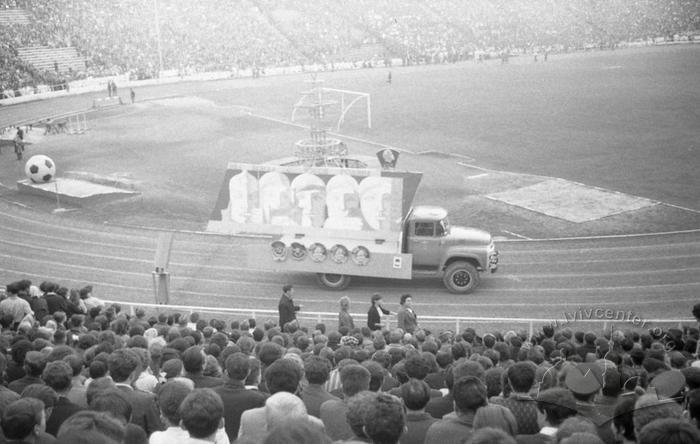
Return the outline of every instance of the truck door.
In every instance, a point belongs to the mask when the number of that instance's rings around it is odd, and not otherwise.
[[[441,252],[441,236],[436,231],[436,225],[435,221],[429,221],[423,222],[419,221],[415,221],[412,227],[408,242],[409,246],[409,252],[413,254],[413,266],[420,268],[436,268],[439,264]]]

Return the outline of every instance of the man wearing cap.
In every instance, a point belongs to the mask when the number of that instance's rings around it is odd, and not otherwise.
[[[598,364],[592,363],[579,363],[566,374],[565,382],[566,386],[571,392],[576,400],[576,409],[579,415],[591,421],[596,425],[599,437],[605,442],[614,442],[614,434],[611,427],[611,418],[603,414],[600,410],[599,406],[594,403],[595,398],[604,383],[604,379],[603,372]]]

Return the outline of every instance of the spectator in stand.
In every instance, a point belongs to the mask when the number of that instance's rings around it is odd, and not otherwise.
[[[473,431],[473,422],[474,416],[478,408],[487,405],[486,391],[486,387],[483,381],[473,376],[459,378],[453,385],[452,392],[455,408],[455,412],[446,416],[442,419],[431,425],[426,434],[425,444],[439,444],[460,443],[469,438]]]
[[[43,296],[46,301],[47,305],[48,314],[52,315],[59,311],[66,313],[68,310],[68,304],[65,298],[56,293],[60,287],[58,284],[46,281],[41,283],[39,289],[43,292]]]
[[[287,359],[278,359],[269,366],[265,371],[264,376],[267,389],[271,395],[283,391],[296,394],[298,390],[302,375],[302,370],[294,361]],[[265,407],[248,409],[242,413],[238,436],[238,440],[244,437],[254,442],[261,441],[267,431],[266,413]]]
[[[381,294],[376,293],[371,296],[371,305],[368,311],[367,316],[367,325],[369,329],[373,331],[380,330],[386,326],[386,322],[383,322],[382,317],[385,315],[396,314],[386,309],[382,305],[383,300]]]
[[[470,439],[465,444],[516,444],[516,441],[507,433],[501,429],[489,427],[485,427],[475,430]],[[582,442],[577,444],[583,444]]]
[[[82,374],[84,367],[83,358],[76,353],[72,353],[69,355],[64,357],[63,360],[71,367],[73,374],[70,391],[67,393],[66,397],[73,403],[78,405],[82,408],[87,408],[87,404],[86,393],[87,389],[84,383],[86,378]]]
[[[640,444],[653,444],[662,443],[685,444],[692,444],[700,442],[700,431],[684,420],[679,418],[665,418],[653,421],[644,427],[640,432],[638,442]]]
[[[348,331],[354,329],[354,321],[352,317],[349,312],[350,304],[350,299],[346,296],[342,296],[339,300],[339,309],[338,328],[339,332],[342,328],[347,328]]]
[[[408,380],[405,384],[412,379],[416,379],[424,382],[429,370],[429,367],[425,359],[421,354],[414,353],[403,360],[403,369]],[[442,397],[442,391],[430,388],[429,393],[431,398],[435,397],[436,398]],[[401,397],[401,389],[402,385],[389,391],[389,393],[395,396]]]
[[[117,388],[125,393],[132,407],[132,423],[133,423],[143,428],[148,436],[155,431],[162,430],[162,425],[154,394],[133,389],[132,384],[138,375],[140,368],[140,360],[137,354],[133,350],[127,349],[117,349],[109,355],[108,363],[110,376]],[[88,385],[88,393],[90,388]]]
[[[40,400],[33,398],[22,398],[11,403],[5,408],[1,422],[3,434],[8,443],[13,442],[23,443],[28,442],[47,444],[55,442],[53,437],[45,433],[46,419],[44,405]]]
[[[323,422],[328,436],[334,441],[352,439],[353,433],[346,419],[347,408],[347,400],[358,393],[369,389],[370,375],[368,370],[359,364],[350,364],[343,367],[340,373],[341,387],[342,388],[343,400],[334,399],[324,402],[320,407],[320,417]]]
[[[509,409],[514,415],[517,421],[517,427],[518,433],[525,435],[530,434],[537,434],[540,430],[537,420],[537,408],[535,400],[529,394],[534,382],[536,367],[532,362],[519,362],[508,368],[506,372],[506,376],[508,383],[512,390],[512,393],[502,401],[497,399],[493,401],[503,405]]]
[[[69,364],[63,361],[55,361],[47,364],[42,374],[42,378],[46,384],[57,393],[58,398],[46,423],[46,432],[52,435],[56,436],[62,424],[72,415],[82,410],[80,406],[71,402],[66,396],[70,392],[73,373],[72,369]]]
[[[402,436],[400,440],[400,444],[421,444],[425,441],[425,437],[428,429],[437,420],[425,412],[425,407],[430,399],[430,389],[426,383],[418,379],[411,379],[401,386],[400,393],[407,410],[406,415],[406,431]]]
[[[192,346],[185,350],[182,355],[182,359],[186,377],[192,380],[195,388],[212,388],[217,387],[223,384],[223,379],[218,377],[208,376],[203,375],[204,367],[206,356],[201,346]]]
[[[327,359],[316,355],[313,355],[306,358],[304,362],[304,373],[308,383],[301,391],[300,396],[304,403],[308,414],[320,418],[320,407],[325,401],[332,400],[340,400],[325,390],[324,386],[328,379],[332,366],[331,362]]]
[[[189,439],[181,441],[184,444],[193,444],[204,441],[209,441],[214,442],[216,439],[217,431],[224,428],[223,412],[223,403],[218,394],[209,388],[196,389],[187,395],[180,405],[179,410],[179,414],[181,418],[181,425],[189,433]]]
[[[639,434],[646,425],[657,419],[670,418],[680,418],[683,413],[682,407],[672,399],[660,399],[656,394],[647,394],[642,396],[636,401],[633,415],[633,419],[635,434],[639,441]]]
[[[250,390],[245,388],[245,382],[251,371],[251,358],[241,353],[234,353],[226,358],[225,365],[225,373],[228,379],[224,384],[213,389],[221,396],[224,407],[225,430],[231,442],[235,441],[238,435],[242,413],[246,410],[263,407],[267,396],[257,390]],[[164,406],[161,403],[161,412]],[[177,422],[172,423],[177,425]]]
[[[104,302],[99,299],[93,295],[93,286],[89,285],[80,289],[79,294],[81,299],[85,305],[87,313],[89,312],[94,308],[98,308],[103,309],[105,306]]]
[[[413,308],[412,297],[410,294],[403,294],[400,299],[400,307],[397,313],[397,328],[401,329],[405,332],[413,334],[417,327],[417,316]]]
[[[136,425],[131,423],[132,408],[125,394],[116,388],[100,391],[91,399],[90,410],[100,412],[104,412],[109,414],[123,426],[125,431],[125,442],[132,444],[148,444],[149,440],[142,428]]]
[[[11,327],[14,331],[23,319],[34,314],[28,302],[18,296],[20,289],[18,283],[14,282],[6,286],[7,297],[0,302],[0,317],[9,316],[12,318],[12,325]]]
[[[385,393],[379,393],[374,397],[367,399],[368,405],[365,412],[365,431],[371,442],[379,444],[394,444],[398,443],[400,438],[405,431],[405,417],[403,404],[399,398]]]
[[[24,357],[24,367],[25,376],[24,376],[9,383],[7,387],[20,395],[25,388],[31,384],[45,384],[41,377],[44,370],[47,364],[47,358],[43,353],[36,351],[28,351]]]
[[[171,444],[185,442],[188,438],[188,432],[180,426],[181,420],[179,409],[184,399],[191,393],[193,389],[178,381],[170,381],[163,384],[158,392],[157,400],[160,411],[166,427],[165,431],[156,431],[152,433],[149,439],[149,444]],[[219,428],[216,433],[214,443],[217,444],[227,444],[231,442],[224,428]]]
[[[447,415],[455,412],[455,405],[452,391],[453,387],[453,382],[463,377],[470,376],[476,377],[482,381],[484,377],[484,370],[482,365],[475,361],[459,360],[446,374],[446,384],[449,391],[448,394],[442,397],[435,397],[431,399],[426,407],[426,411],[432,416],[437,419],[442,419]]]
[[[564,420],[577,414],[576,407],[576,402],[573,396],[569,390],[562,388],[552,388],[540,392],[537,398],[537,409],[543,417],[542,420],[543,424],[538,434],[518,435],[517,440],[518,444],[525,444],[546,443],[553,439],[556,435],[558,428]]]
[[[283,391],[270,396],[265,402],[265,408],[267,427],[268,431],[274,431],[276,428],[285,426],[287,422],[308,422],[317,432],[324,433],[324,427],[322,422],[317,418],[307,414],[303,401],[297,396],[288,392]]]
[[[105,412],[81,411],[72,416],[65,421],[58,434],[57,439],[57,444],[120,444],[124,441],[125,435],[125,428],[111,415]]]
[[[480,429],[491,428],[501,430],[514,439],[518,432],[516,419],[512,412],[506,407],[499,405],[488,405],[478,409],[474,417],[473,426],[475,431]]]
[[[603,378],[602,370],[598,364],[592,363],[578,363],[576,367],[572,368],[566,373],[565,382],[566,386],[572,393],[576,401],[576,407],[579,415],[588,419],[598,427],[597,433],[604,442],[612,441],[614,438],[610,418],[603,413],[594,402],[596,396],[600,390],[602,384]]]

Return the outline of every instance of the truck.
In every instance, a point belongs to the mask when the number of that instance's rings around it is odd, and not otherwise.
[[[244,254],[251,268],[263,268],[271,271],[315,273],[318,284],[331,290],[345,290],[350,284],[353,276],[410,279],[414,277],[438,277],[451,293],[467,294],[477,289],[483,272],[495,273],[498,267],[499,254],[492,236],[485,230],[451,225],[446,209],[436,206],[412,206],[413,199],[423,174],[414,172],[374,169],[326,167],[301,165],[247,164],[231,162],[228,167],[216,205],[206,230],[226,234],[269,236],[269,251],[251,245]]]
[[[434,277],[442,279],[444,286],[451,292],[457,294],[467,294],[477,288],[480,282],[480,273],[487,271],[493,273],[497,271],[499,254],[491,234],[481,229],[451,225],[446,209],[436,206],[417,206],[410,209],[402,224],[402,245],[401,252],[411,256],[412,277]],[[320,285],[333,290],[342,290],[348,287],[351,281],[351,275],[331,273],[317,273],[317,280]]]

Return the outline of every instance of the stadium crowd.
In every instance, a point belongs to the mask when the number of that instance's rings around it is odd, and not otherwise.
[[[700,443],[700,363],[697,353],[700,330],[695,326],[644,331],[616,330],[604,333],[546,326],[530,337],[524,332],[431,331],[421,328],[408,295],[401,297],[397,327],[389,329],[382,321],[382,296],[372,295],[367,326],[358,327],[347,309],[349,301],[341,297],[338,328],[333,331],[321,323],[311,327],[299,324],[292,286],[285,286],[279,306],[280,321],[202,319],[196,312],[183,315],[161,311],[150,316],[141,308],[127,314],[118,303],[108,305],[94,295],[90,286],[74,291],[48,280],[37,286],[26,280],[9,283],[0,301],[0,390],[1,442],[118,443],[426,443]],[[699,303],[692,310],[700,323]]]
[[[160,70],[176,70],[180,72],[253,69],[257,71],[272,67],[344,62],[361,63],[366,66],[400,57],[404,63],[446,63],[464,60],[477,54],[523,54],[538,51],[560,51],[613,46],[621,42],[659,38],[670,40],[693,38],[700,30],[700,7],[695,0],[625,0],[552,2],[548,0],[481,0],[466,2],[455,0],[407,0],[399,3],[387,0],[326,0],[311,3],[298,0],[260,0],[191,2],[186,0],[159,0],[152,2],[133,0],[0,0],[0,10],[22,10],[30,17],[29,24],[5,19],[0,29],[0,91],[55,80],[44,73],[35,72],[19,59],[17,50],[23,46],[74,47],[88,60],[85,72],[70,73],[73,77],[114,75],[127,73],[138,78],[153,78]]]

